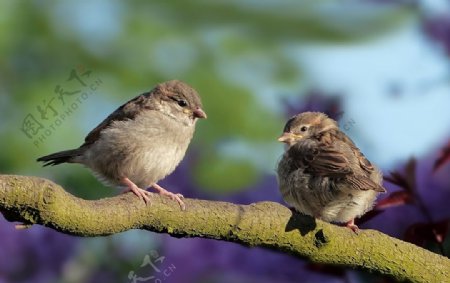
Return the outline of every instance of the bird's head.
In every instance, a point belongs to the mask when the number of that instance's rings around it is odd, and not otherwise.
[[[325,114],[320,112],[304,112],[294,116],[288,120],[284,128],[283,133],[277,140],[291,146],[302,140],[308,138],[313,137],[321,133],[334,129],[338,129],[338,126],[336,122]]]
[[[185,83],[177,80],[171,80],[157,85],[153,91],[157,92],[161,98],[161,108],[164,113],[176,119],[180,119],[184,122],[190,124],[194,124],[197,119],[206,119],[207,115],[202,108],[202,103],[199,95],[194,89]]]

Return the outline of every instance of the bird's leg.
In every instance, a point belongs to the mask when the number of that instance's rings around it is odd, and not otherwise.
[[[126,177],[125,177],[121,180],[123,184],[127,186],[127,188],[123,193],[129,192],[130,191],[132,192],[147,204],[148,203],[150,202],[150,197],[149,199],[150,192],[140,188],[129,179]]]
[[[154,183],[150,186],[152,187],[156,190],[158,194],[166,196],[170,197],[169,198],[178,202],[182,210],[185,210],[185,205],[183,201],[182,202],[182,198],[184,198],[182,194],[175,194],[171,192],[168,191],[157,184],[155,183]]]
[[[350,228],[351,230],[357,234],[359,231],[359,229],[357,225],[355,225],[354,220],[353,218],[352,220],[351,220],[346,223],[346,227]]]

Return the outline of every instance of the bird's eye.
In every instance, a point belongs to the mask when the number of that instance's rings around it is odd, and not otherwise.
[[[186,101],[187,100],[181,99],[179,100],[178,101],[178,105],[182,107],[186,107],[188,105]]]
[[[303,132],[307,131],[308,128],[306,126],[302,126],[300,130]]]

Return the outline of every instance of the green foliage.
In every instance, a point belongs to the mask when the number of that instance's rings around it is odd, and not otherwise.
[[[283,120],[277,108],[265,101],[261,93],[265,91],[278,95],[277,90],[300,85],[303,79],[302,65],[293,59],[292,47],[313,42],[332,43],[336,42],[351,43],[369,39],[379,36],[401,24],[413,12],[400,7],[375,8],[369,4],[360,4],[354,9],[335,1],[281,1],[276,4],[252,5],[235,1],[141,1],[129,2],[66,1],[62,2],[42,1],[33,2],[15,1],[1,1],[0,6],[0,50],[2,57],[0,68],[0,134],[0,170],[7,172],[31,172],[41,175],[67,173],[61,182],[68,187],[84,187],[101,186],[82,169],[40,169],[34,158],[48,153],[79,145],[84,135],[111,111],[125,101],[162,81],[178,78],[194,86],[202,96],[209,120],[200,122],[191,150],[196,150],[199,156],[195,169],[195,179],[205,188],[221,191],[236,190],[254,183],[263,171],[252,163],[239,159],[220,150],[218,145],[228,140],[239,140],[251,147],[255,142],[270,147],[283,126]],[[27,114],[38,116],[37,107],[55,97],[55,86],[66,84],[70,71],[81,67],[91,70],[93,78],[100,78],[103,82],[99,89],[37,147],[20,129]],[[66,108],[56,99],[53,104],[58,112],[63,112]],[[97,192],[78,192],[88,198],[98,197]],[[277,153],[262,151],[248,154],[273,155]]]
[[[236,160],[221,156],[204,156],[199,164],[195,169],[195,176],[198,181],[201,188],[204,188],[209,191],[214,190],[218,192],[223,192],[223,193],[236,191],[247,185],[252,183],[257,180],[258,174],[253,165],[249,161]],[[207,170],[208,174],[203,173]]]

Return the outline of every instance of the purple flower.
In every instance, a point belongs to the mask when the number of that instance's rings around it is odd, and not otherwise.
[[[41,282],[46,283],[58,279],[65,262],[72,256],[79,238],[62,234],[51,229],[36,225],[24,230],[16,230],[13,224],[0,217],[0,237],[1,241],[0,264],[0,281],[11,282],[33,282],[37,283]]]
[[[450,13],[439,17],[426,18],[423,23],[424,32],[432,39],[438,42],[446,51],[448,56],[450,56]]]

